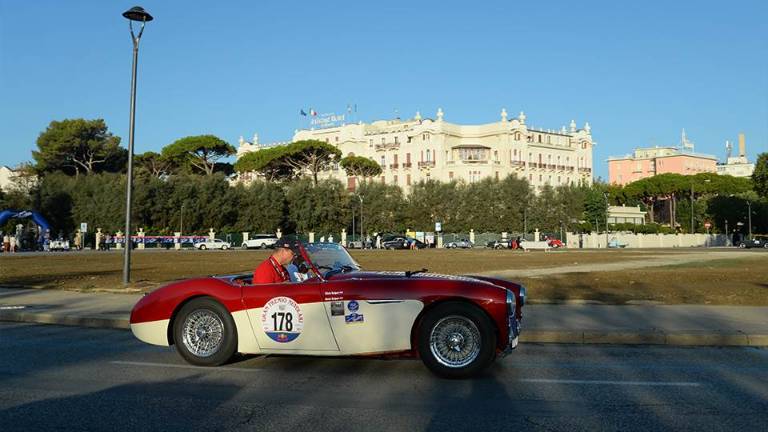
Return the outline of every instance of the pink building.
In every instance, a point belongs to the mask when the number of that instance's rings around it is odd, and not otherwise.
[[[634,155],[628,155],[624,157],[612,157],[608,158],[609,180],[611,184],[623,185],[658,174],[673,173],[684,175],[692,175],[704,172],[716,172],[717,159],[713,156],[689,152],[683,152],[673,147],[656,147],[652,148],[640,148],[635,150]]]

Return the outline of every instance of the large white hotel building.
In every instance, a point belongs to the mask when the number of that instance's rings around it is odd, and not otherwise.
[[[337,146],[344,156],[364,156],[377,162],[382,166],[381,182],[399,185],[408,193],[412,184],[429,179],[443,181],[462,180],[466,182],[475,182],[488,177],[502,179],[509,175],[525,178],[537,189],[545,185],[557,186],[562,185],[591,184],[593,163],[591,130],[588,123],[581,129],[577,129],[575,122],[571,121],[568,129],[564,126],[559,130],[534,128],[527,125],[525,114],[521,112],[517,118],[509,119],[506,110],[502,110],[499,121],[478,125],[460,125],[445,121],[442,109],[437,110],[436,119],[424,118],[418,113],[411,119],[379,120],[369,124],[361,122],[314,129],[296,130],[292,141],[311,139],[324,141]],[[238,155],[285,143],[259,144],[256,135],[251,143],[241,138]],[[356,179],[348,177],[343,169],[336,166],[322,175],[342,180],[352,191],[356,186]],[[254,176],[245,173],[240,180],[249,182]]]

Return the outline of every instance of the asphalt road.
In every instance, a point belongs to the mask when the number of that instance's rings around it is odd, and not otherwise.
[[[291,430],[391,430],[395,431],[512,430],[570,431],[575,430],[768,430],[768,350],[752,348],[676,348],[641,346],[559,345],[522,344],[511,356],[498,361],[482,378],[454,381],[435,378],[417,360],[339,359],[299,357],[246,357],[219,369],[198,368],[184,364],[172,349],[141,344],[127,331],[6,323],[0,323],[0,427],[1,431],[68,430]]]

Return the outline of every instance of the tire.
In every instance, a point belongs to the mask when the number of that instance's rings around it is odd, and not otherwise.
[[[229,246],[225,245],[224,245],[220,248],[223,250],[228,250],[229,248]]]
[[[739,244],[739,248],[746,248],[746,243],[742,242]]]
[[[205,250],[207,249],[206,245],[202,244],[204,245],[200,245],[199,248],[201,250]]]
[[[264,250],[268,248],[268,245],[266,243],[262,243],[260,248]]]
[[[241,249],[245,250],[249,249],[248,248],[247,244],[243,243],[241,246]]]
[[[768,249],[768,243],[765,243],[763,247],[767,249]]]
[[[484,370],[494,361],[496,353],[496,333],[490,319],[477,307],[471,304],[460,302],[449,302],[438,306],[432,310],[423,318],[418,330],[418,348],[421,359],[427,368],[437,375],[448,378],[464,378],[476,375]]]
[[[225,363],[230,360],[235,353],[237,346],[237,334],[234,322],[230,314],[223,305],[209,297],[201,297],[192,300],[181,308],[174,322],[173,331],[174,342],[178,353],[190,364],[201,366],[217,366]],[[199,340],[203,347],[194,346]],[[203,337],[199,336],[202,331]]]

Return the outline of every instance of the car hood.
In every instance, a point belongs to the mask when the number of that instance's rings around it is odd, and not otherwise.
[[[384,279],[406,279],[429,280],[441,280],[460,281],[489,284],[493,285],[491,282],[466,275],[448,275],[433,273],[419,273],[411,275],[410,277],[406,276],[406,272],[398,271],[355,271],[353,272],[333,275],[330,279],[335,281],[346,280],[361,280]]]

